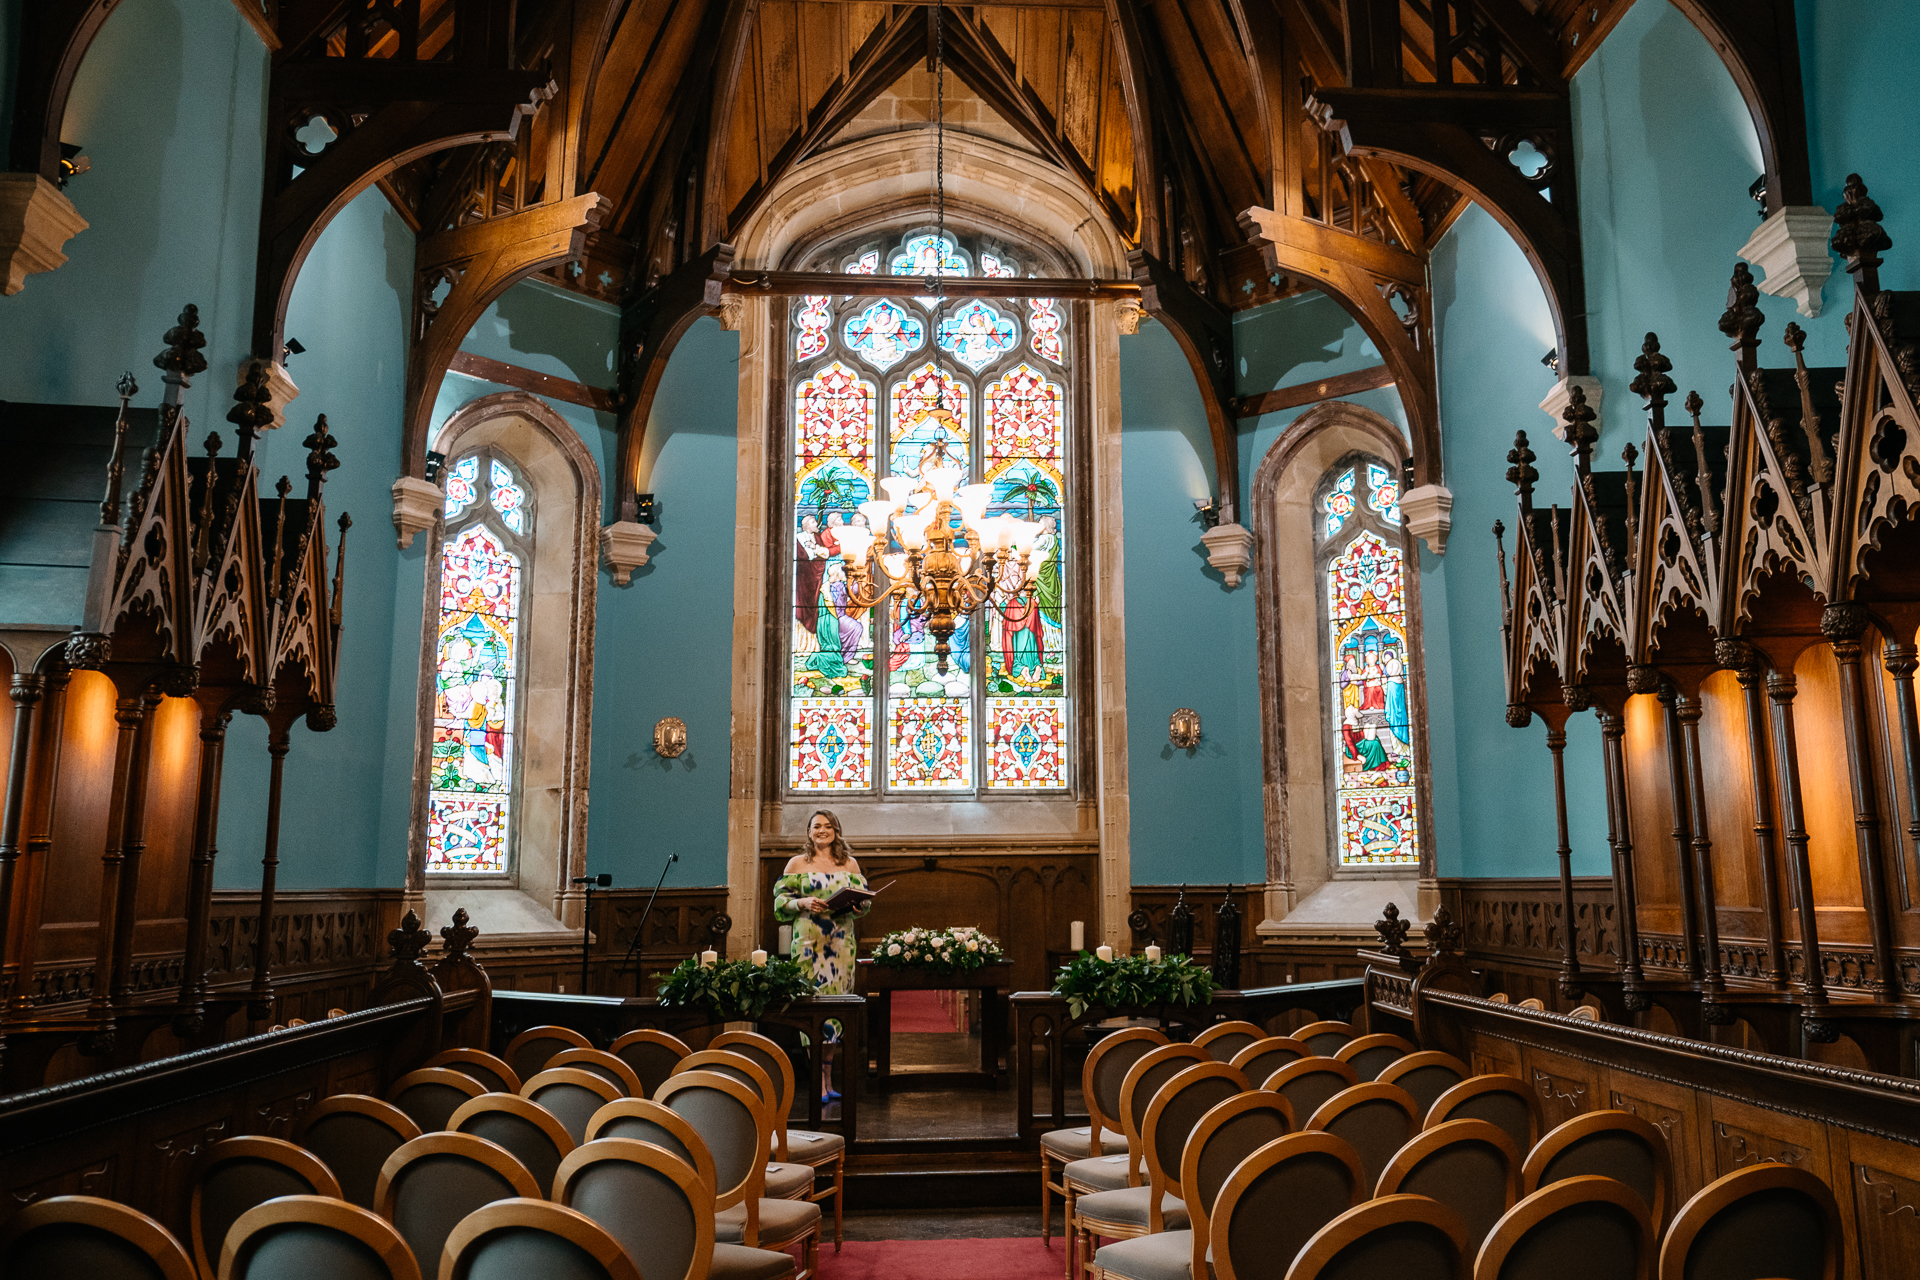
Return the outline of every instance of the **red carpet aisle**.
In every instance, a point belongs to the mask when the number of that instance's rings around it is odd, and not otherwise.
[[[900,990],[892,995],[892,1029],[898,1033],[958,1033],[959,1029],[940,1001],[940,993],[932,990]]]
[[[1059,1280],[1064,1258],[1059,1240],[1051,1251],[1036,1237],[1010,1239],[975,1239],[848,1241],[838,1255],[832,1254],[830,1243],[821,1253],[821,1280]]]

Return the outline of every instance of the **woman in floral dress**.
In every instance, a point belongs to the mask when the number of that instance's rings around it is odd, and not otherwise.
[[[844,837],[840,821],[832,811],[818,810],[810,816],[807,853],[791,858],[775,887],[775,913],[777,921],[793,925],[793,958],[812,972],[822,994],[848,994],[853,991],[856,944],[854,922],[871,910],[869,901],[839,915],[829,915],[826,902],[845,887],[866,888],[867,883]],[[836,1020],[826,1023],[828,1044],[838,1043],[841,1029]]]

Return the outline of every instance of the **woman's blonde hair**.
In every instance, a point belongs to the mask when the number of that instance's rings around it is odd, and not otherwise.
[[[834,842],[830,851],[831,857],[836,865],[846,865],[852,856],[852,850],[845,838],[841,821],[833,811],[818,808],[809,817],[807,825],[807,857],[811,858],[813,854],[811,831],[814,819],[824,817],[829,821],[834,832]]]

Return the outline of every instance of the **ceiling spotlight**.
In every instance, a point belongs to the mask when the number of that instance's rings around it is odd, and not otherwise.
[[[86,173],[90,170],[90,160],[81,154],[82,148],[79,144],[61,143],[60,147],[59,174],[57,186],[63,189],[71,178]]]
[[[1541,359],[1542,365],[1546,367],[1558,378],[1560,374],[1560,358],[1557,348],[1550,348]]]
[[[296,338],[288,338],[283,347],[283,354],[282,363],[292,356],[304,353],[306,349]]]

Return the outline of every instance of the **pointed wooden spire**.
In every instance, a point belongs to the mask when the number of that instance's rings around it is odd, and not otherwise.
[[[120,401],[120,408],[116,420],[113,446],[109,462],[107,487],[100,509],[100,524],[108,526],[118,526],[121,516],[125,440],[128,424],[127,414],[130,398],[138,392],[138,386],[129,370],[116,384],[116,393]]]
[[[1627,469],[1625,485],[1626,495],[1626,521],[1628,529],[1628,564],[1630,569],[1636,569],[1639,549],[1639,517],[1637,493],[1638,481],[1634,468],[1640,453],[1631,442],[1623,448],[1621,455]]]
[[[1503,619],[1503,625],[1510,625],[1512,613],[1509,581],[1505,557],[1503,537],[1505,530],[1504,523],[1496,518],[1491,530],[1495,538],[1501,595]]]
[[[225,419],[236,426],[238,434],[238,456],[243,467],[252,460],[255,442],[260,433],[271,426],[273,416],[266,361],[254,360],[249,365],[244,379],[235,392],[235,403],[228,411]]]
[[[288,477],[283,475],[276,484],[275,489],[278,499],[271,561],[269,570],[268,593],[270,598],[281,595],[281,579],[286,519],[286,501],[293,485]]]
[[[1700,417],[1705,403],[1696,391],[1689,391],[1683,407],[1692,419],[1692,436],[1696,459],[1695,483],[1701,508],[1704,513],[1706,533],[1717,537],[1721,530],[1720,508],[1713,491],[1711,471],[1706,441]]]
[[[178,317],[176,324],[165,333],[162,340],[168,345],[152,362],[163,371],[163,407],[177,406],[185,389],[190,386],[192,377],[209,367],[200,350],[206,346],[206,339],[200,331],[197,306],[188,303]]]
[[[1587,403],[1585,391],[1577,382],[1569,386],[1569,400],[1561,415],[1565,423],[1565,437],[1570,447],[1578,473],[1583,477],[1590,471],[1592,450],[1598,439],[1599,432],[1593,424],[1596,417],[1595,411]]]
[[[194,517],[191,568],[196,577],[204,572],[210,555],[215,512],[214,499],[218,483],[217,456],[224,443],[217,432],[210,432],[204,443],[207,463],[199,507]]]
[[[1877,273],[1881,260],[1878,254],[1892,247],[1892,243],[1881,225],[1883,214],[1858,173],[1848,175],[1841,204],[1834,216],[1834,229],[1828,246],[1844,260],[1846,270],[1855,276],[1858,289],[1869,296],[1880,292]]]
[[[1799,389],[1802,412],[1802,428],[1809,443],[1811,474],[1816,485],[1830,485],[1833,477],[1834,464],[1822,432],[1820,420],[1812,399],[1810,378],[1803,352],[1806,334],[1797,324],[1790,321],[1783,332],[1783,340],[1794,355],[1796,383]]]
[[[1538,458],[1530,448],[1526,433],[1522,430],[1516,432],[1514,446],[1507,455],[1509,466],[1506,475],[1508,483],[1515,485],[1522,511],[1531,511],[1533,487],[1540,475],[1532,465]]]
[[[330,451],[339,441],[330,434],[326,417],[323,413],[317,419],[314,429],[301,444],[309,450],[307,468],[308,486],[307,497],[309,501],[318,501],[325,482],[326,473],[338,468],[340,460]]]
[[[336,548],[336,562],[330,610],[330,623],[337,630],[341,623],[343,606],[345,537],[352,524],[351,514],[343,512],[338,520],[339,538]]]
[[[1664,412],[1667,396],[1676,390],[1676,384],[1668,375],[1673,367],[1670,359],[1662,354],[1659,340],[1656,333],[1650,331],[1645,336],[1641,355],[1633,362],[1637,377],[1630,383],[1629,390],[1643,398],[1650,421],[1655,431],[1665,430]]]
[[[1758,290],[1748,264],[1743,261],[1735,265],[1727,298],[1727,308],[1717,324],[1721,332],[1733,340],[1730,349],[1734,350],[1742,377],[1757,366],[1757,334],[1765,319],[1757,304]]]

